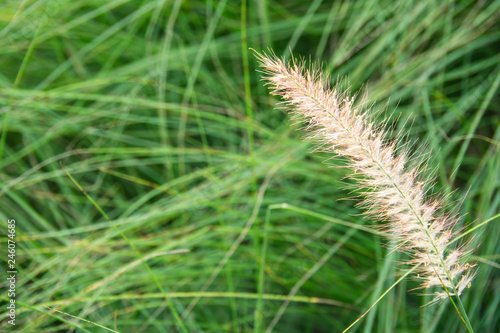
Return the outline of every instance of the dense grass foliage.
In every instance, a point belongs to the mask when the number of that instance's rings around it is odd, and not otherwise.
[[[465,231],[500,213],[500,57],[500,1],[264,1],[146,1],[4,0],[0,5],[0,164],[2,236],[7,232],[7,219],[16,219],[17,329],[22,332],[110,331],[129,332],[342,332],[404,273],[406,256],[392,251],[392,244],[378,234],[344,188],[349,186],[345,169],[336,167],[344,162],[321,153],[314,153],[284,113],[274,109],[277,100],[263,87],[251,49],[262,50],[272,47],[279,56],[300,55],[320,60],[333,78],[348,76],[352,91],[363,88],[382,116],[391,116],[392,135],[407,135],[408,142],[426,145],[424,152],[432,157],[428,167],[435,175],[438,188],[448,195],[444,199],[461,214]],[[466,332],[465,328],[449,301],[432,307],[421,307],[433,298],[411,290],[419,283],[404,278],[350,332]],[[462,240],[471,242],[480,273],[461,298],[475,332],[497,332],[500,328],[500,226],[497,219],[478,228]],[[2,274],[1,331],[8,330],[6,280]],[[1,237],[2,268],[7,266],[7,237]]]

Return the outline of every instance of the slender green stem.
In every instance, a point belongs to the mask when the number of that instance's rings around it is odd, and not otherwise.
[[[277,207],[269,206],[266,211],[266,214],[264,228],[262,232],[263,234],[263,240],[261,248],[260,260],[259,267],[258,284],[257,289],[258,298],[255,312],[254,317],[254,333],[258,333],[262,331],[263,311],[262,313],[263,306],[263,302],[264,276],[264,272],[266,261],[268,238],[268,232],[270,221],[271,210]]]
[[[105,212],[100,206],[82,187],[72,176],[65,167],[61,163],[61,166],[65,173],[77,187],[87,198],[93,205],[102,215],[117,231],[133,250],[141,261],[142,261],[148,272],[152,277],[155,283],[160,291],[164,297],[178,325],[184,333],[188,332],[184,324],[175,308],[173,304],[165,292],[157,277],[152,271],[149,265],[146,261],[141,253],[130,240],[112,221]]]
[[[350,325],[345,329],[342,333],[346,332],[351,328],[365,316],[366,316],[371,309],[376,306],[379,301],[386,295],[398,284],[407,276],[415,271],[421,264],[417,264],[408,271],[389,287],[372,305],[359,317]]]
[[[254,196],[257,191],[257,183],[254,170],[255,165],[254,152],[254,144],[253,121],[252,98],[251,93],[250,76],[249,71],[248,48],[246,25],[247,13],[247,0],[242,0],[241,5],[241,43],[242,59],[244,79],[245,95],[245,104],[247,120],[248,144],[249,153],[251,158],[252,182]]]
[[[72,327],[80,329],[81,331],[91,333],[91,332],[84,328],[70,321],[68,321],[51,313],[52,312],[47,312],[34,306],[29,305],[23,302],[16,300],[16,304],[17,304],[28,309],[41,313],[47,316],[55,319],[59,321],[67,324]],[[8,302],[10,302],[10,298],[8,298],[4,296],[0,296],[0,299],[2,299]]]
[[[465,236],[470,233],[494,220],[498,218],[500,218],[500,213],[488,219],[474,227],[463,233],[462,233],[450,241],[448,244],[451,244],[457,241]]]

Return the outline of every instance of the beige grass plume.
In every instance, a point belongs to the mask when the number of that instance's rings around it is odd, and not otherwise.
[[[410,264],[419,265],[416,278],[422,281],[421,288],[426,289],[435,286],[442,286],[441,290],[435,293],[433,303],[451,296],[458,297],[470,284],[475,274],[471,270],[472,265],[463,262],[467,251],[462,248],[450,249],[448,243],[457,233],[453,229],[458,219],[455,215],[442,213],[442,203],[439,199],[427,197],[426,192],[430,186],[429,181],[421,181],[421,167],[409,165],[410,159],[408,150],[396,150],[396,142],[386,141],[386,131],[375,124],[368,108],[361,102],[355,103],[355,97],[349,97],[346,92],[329,88],[328,79],[315,69],[306,69],[303,64],[293,60],[288,64],[273,55],[257,54],[267,81],[273,94],[281,96],[286,109],[302,118],[315,139],[319,141],[322,148],[347,158],[348,166],[354,171],[353,176],[362,191],[362,204],[367,210],[367,214],[385,222],[383,225],[390,238],[395,240],[398,248],[411,256]]]

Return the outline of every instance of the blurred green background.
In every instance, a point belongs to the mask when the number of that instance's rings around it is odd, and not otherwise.
[[[0,166],[0,213],[2,221],[15,218],[17,227],[17,329],[21,332],[302,332],[342,332],[404,273],[406,255],[390,251],[391,244],[367,227],[376,223],[362,217],[345,185],[343,163],[325,153],[310,153],[314,145],[304,140],[296,120],[291,122],[262,84],[253,52],[271,48],[281,57],[299,56],[320,61],[333,79],[347,76],[353,91],[363,88],[376,108],[393,117],[393,134],[406,133],[410,142],[424,143],[437,184],[451,206],[459,206],[465,231],[500,212],[500,95],[500,1],[318,1],[185,1],[3,0],[0,4]],[[400,283],[349,332],[466,332],[450,302],[431,307],[421,307],[433,298],[411,290],[419,285],[409,277]],[[500,227],[495,219],[467,237],[474,248],[473,259],[478,262],[479,274],[462,298],[476,333],[500,331]],[[8,331],[6,281],[2,274],[1,331]],[[2,266],[7,267],[7,224],[2,222]]]

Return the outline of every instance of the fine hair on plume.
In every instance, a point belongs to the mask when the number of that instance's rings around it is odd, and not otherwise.
[[[430,304],[449,298],[470,331],[472,331],[459,296],[469,287],[475,275],[474,264],[468,263],[467,258],[470,252],[465,245],[453,245],[461,233],[458,229],[460,219],[457,213],[452,213],[447,209],[444,198],[431,193],[435,178],[428,175],[425,158],[414,152],[400,133],[393,139],[387,139],[387,119],[378,124],[374,122],[376,117],[365,95],[358,99],[341,86],[347,86],[346,80],[338,80],[336,85],[330,86],[329,77],[323,74],[319,66],[307,65],[293,58],[288,63],[270,51],[266,53],[256,53],[264,79],[272,94],[283,98],[280,106],[288,111],[294,119],[302,120],[309,137],[317,143],[316,149],[342,157],[345,162],[343,166],[352,169],[349,177],[354,180],[357,194],[361,200],[359,205],[365,209],[365,214],[380,222],[380,227],[397,250],[408,254],[410,258],[406,263],[416,268],[413,277],[421,282],[419,289],[427,290],[432,287],[438,287]]]

